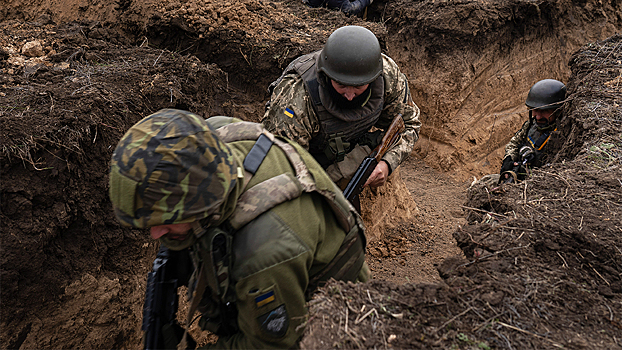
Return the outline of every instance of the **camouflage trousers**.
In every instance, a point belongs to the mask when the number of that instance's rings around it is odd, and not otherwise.
[[[367,146],[356,145],[354,149],[347,154],[345,156],[344,160],[340,162],[332,164],[326,169],[326,173],[343,191],[365,157],[367,157],[371,152],[371,148]]]

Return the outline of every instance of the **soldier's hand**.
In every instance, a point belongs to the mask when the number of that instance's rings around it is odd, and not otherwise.
[[[512,170],[513,167],[517,165],[517,163],[512,160],[511,156],[506,156],[504,159],[500,170],[500,174],[505,173],[503,172],[508,171]]]
[[[535,158],[535,152],[533,148],[529,146],[524,146],[519,150],[519,154],[524,165],[525,164],[531,164],[532,162]]]
[[[383,186],[388,178],[389,173],[389,169],[388,165],[385,161],[381,160],[375,168],[363,187],[367,186],[376,187]]]

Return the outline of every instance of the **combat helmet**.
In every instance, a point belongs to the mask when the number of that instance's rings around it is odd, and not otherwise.
[[[534,84],[530,89],[525,104],[531,109],[556,109],[562,106],[566,93],[566,86],[560,81],[552,79],[544,79]]]
[[[124,225],[139,228],[168,224],[188,223],[198,221],[216,215],[225,199],[235,186],[236,181],[237,167],[231,151],[228,146],[215,135],[203,118],[189,112],[173,109],[164,109],[146,117],[130,128],[119,142],[112,156],[109,177],[109,193],[117,219]]]
[[[318,71],[322,72],[331,79],[341,84],[351,86],[358,86],[370,83],[376,79],[382,72],[382,58],[380,45],[375,35],[369,30],[363,27],[357,26],[344,26],[334,31],[329,37],[322,50],[317,62]]]

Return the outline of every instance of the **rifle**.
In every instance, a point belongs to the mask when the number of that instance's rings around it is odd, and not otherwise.
[[[527,175],[527,166],[533,162],[536,157],[535,151],[531,147],[527,146],[523,146],[519,151],[519,155],[522,161],[516,165],[510,170],[504,172],[500,174],[499,183],[516,183],[521,180],[525,179]],[[509,174],[508,178],[504,178],[505,174]]]
[[[354,175],[343,192],[345,198],[353,204],[360,213],[360,204],[358,198],[359,195],[362,191],[364,185],[375,168],[386,152],[396,144],[401,134],[405,129],[405,125],[401,114],[398,114],[393,120],[382,139],[381,143],[362,161]]]
[[[153,270],[148,274],[145,300],[143,308],[143,319],[142,328],[144,332],[143,345],[145,350],[160,349],[177,349],[177,344],[183,335],[184,329],[176,322],[176,315],[178,308],[178,301],[177,288],[182,285],[187,285],[189,275],[192,271],[192,264],[187,250],[173,251],[161,245],[153,264]],[[193,340],[189,339],[190,349],[195,347],[191,344]]]

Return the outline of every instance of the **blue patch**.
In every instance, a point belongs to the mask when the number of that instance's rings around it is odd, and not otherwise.
[[[284,112],[284,114],[290,118],[293,118],[294,116],[294,112],[290,108],[286,108]]]

